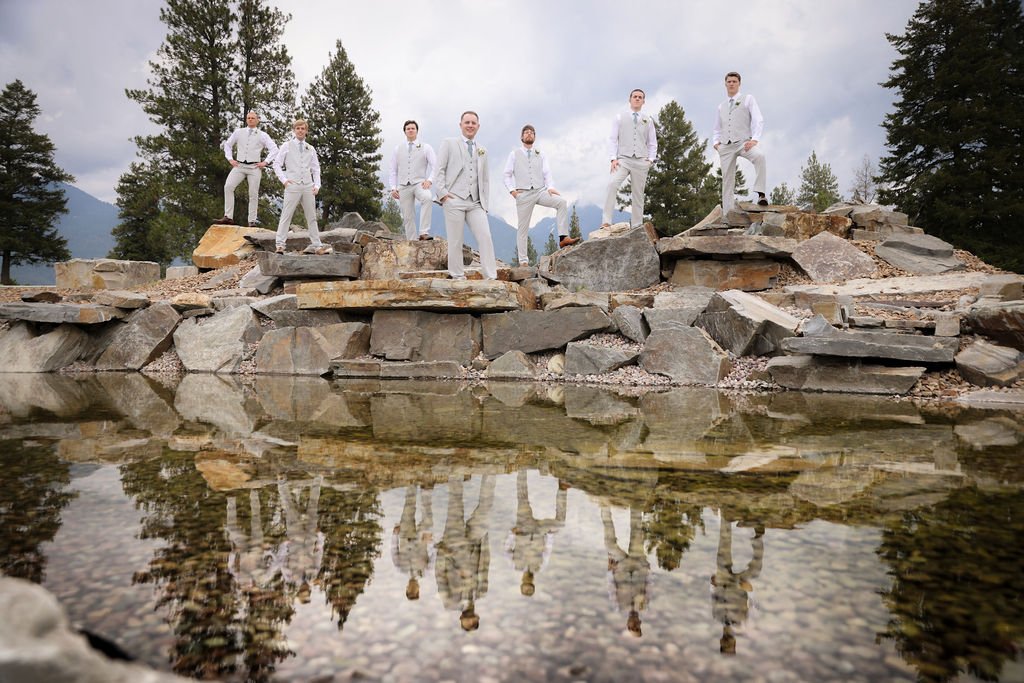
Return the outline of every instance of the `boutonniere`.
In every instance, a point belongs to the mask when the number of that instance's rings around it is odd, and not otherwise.
[[[641,117],[641,122],[645,124],[649,123],[648,122],[648,118],[644,117]]]
[[[477,150],[478,157],[479,156],[484,156],[485,154],[485,149],[481,147]]]
[[[535,150],[530,150],[537,156],[541,155],[540,154],[539,150],[533,149]]]
[[[415,145],[416,148],[419,149],[422,147],[421,143],[417,142]]]

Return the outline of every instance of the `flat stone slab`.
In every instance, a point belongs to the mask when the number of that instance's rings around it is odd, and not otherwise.
[[[801,355],[777,357],[770,360],[767,369],[774,381],[781,386],[790,389],[810,391],[875,394],[904,394],[912,389],[926,368],[918,366],[912,367],[895,367],[867,364],[856,361],[816,358],[812,356]]]
[[[877,267],[872,258],[846,240],[826,231],[800,243],[792,252],[792,259],[816,282],[845,282],[854,278],[869,277],[877,271]]]
[[[837,331],[826,335],[783,339],[780,345],[788,353],[848,357],[887,359],[927,363],[953,363],[959,344],[959,338],[923,336],[907,334],[879,332]]]
[[[669,282],[675,285],[705,287],[717,289],[737,289],[745,291],[757,291],[772,288],[775,284],[780,273],[780,265],[777,261],[760,259],[721,261],[715,260],[679,259],[675,263]]]
[[[937,275],[917,276],[908,276],[879,279],[870,279],[866,278],[850,280],[841,285],[831,284],[809,285],[791,285],[784,287],[784,291],[789,293],[806,292],[857,297],[872,296],[880,294],[920,295],[938,292],[979,287],[991,275],[980,272],[962,272]]]
[[[515,283],[487,280],[449,280],[426,278],[403,280],[363,280],[335,282],[302,283],[295,288],[299,309],[320,308],[368,311],[383,309],[425,310],[443,312],[489,312],[518,310],[533,307],[533,298]]]
[[[1018,411],[1024,411],[1024,390],[1011,390],[1007,391],[991,390],[981,390],[962,395],[955,402],[974,407],[997,409],[1006,409]]]
[[[97,304],[127,309],[138,309],[146,307],[150,304],[149,298],[145,295],[130,291],[120,290],[105,290],[96,293],[93,299]]]
[[[875,247],[876,255],[891,265],[909,272],[919,274],[935,274],[964,269],[964,264],[954,256],[952,245],[934,236],[923,234],[894,234]]]
[[[724,235],[722,236],[678,236],[660,239],[656,245],[658,253],[663,256],[699,256],[711,258],[719,257],[784,259],[788,257],[799,244],[798,240],[782,237],[735,235]]]
[[[334,378],[380,378],[413,379],[452,378],[462,377],[462,368],[458,363],[449,361],[395,362],[347,359],[335,361],[331,364],[331,373]]]
[[[83,325],[93,325],[123,318],[128,315],[128,311],[110,306],[105,306],[96,304],[44,303],[13,302],[0,305],[0,318],[57,324],[68,323]]]
[[[957,368],[963,378],[975,386],[1008,386],[1016,382],[1024,372],[1024,353],[1013,348],[992,344],[979,339],[955,356]]]
[[[1013,301],[995,305],[981,306],[973,308],[968,312],[967,321],[971,328],[977,333],[985,335],[1019,350],[1024,351],[1024,301]]]
[[[252,243],[245,239],[246,235],[258,232],[271,232],[263,229],[220,225],[212,225],[200,240],[192,255],[193,264],[197,267],[203,269],[213,269],[237,264],[246,256],[252,253],[255,249]]]
[[[740,291],[732,290],[715,294],[705,309],[693,324],[702,329],[724,349],[738,356],[751,355],[764,355],[778,353],[781,341],[794,337],[800,324],[800,320],[754,295]]]
[[[321,241],[332,246],[336,252],[361,254],[362,246],[353,242],[360,231],[352,228],[336,228],[329,230],[320,230]],[[258,229],[246,235],[245,239],[263,251],[274,252],[276,248],[276,230]],[[301,251],[311,243],[307,231],[289,231],[285,245],[288,252]]]
[[[339,253],[322,255],[308,254],[282,254],[259,252],[258,257],[260,272],[265,276],[285,278],[316,278],[335,277],[358,278],[360,273],[361,260],[359,255]]]

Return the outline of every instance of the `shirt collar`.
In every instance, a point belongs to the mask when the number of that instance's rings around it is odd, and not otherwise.
[[[728,98],[731,100],[740,101],[741,101],[743,96],[741,91],[739,91],[734,95]]]

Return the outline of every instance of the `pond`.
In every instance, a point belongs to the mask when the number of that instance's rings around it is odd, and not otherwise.
[[[625,681],[869,681],[1024,680],[1024,601],[1020,592],[1024,574],[1024,413],[905,403],[870,397],[804,394],[726,395],[710,389],[676,388],[645,393],[565,385],[329,381],[317,378],[239,378],[199,375],[163,382],[135,374],[3,375],[0,384],[0,571],[40,583],[57,596],[74,624],[110,639],[141,662],[188,676],[233,681]]]

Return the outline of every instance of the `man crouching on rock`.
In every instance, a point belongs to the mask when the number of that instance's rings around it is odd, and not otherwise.
[[[282,210],[276,234],[276,253],[281,254],[285,253],[285,246],[291,220],[297,206],[301,203],[311,243],[303,252],[321,255],[333,252],[331,247],[322,243],[320,239],[316,214],[315,197],[321,186],[320,166],[315,149],[305,141],[308,130],[308,123],[303,119],[297,119],[293,125],[294,138],[283,143],[273,163],[275,173],[284,186],[284,197]]]

